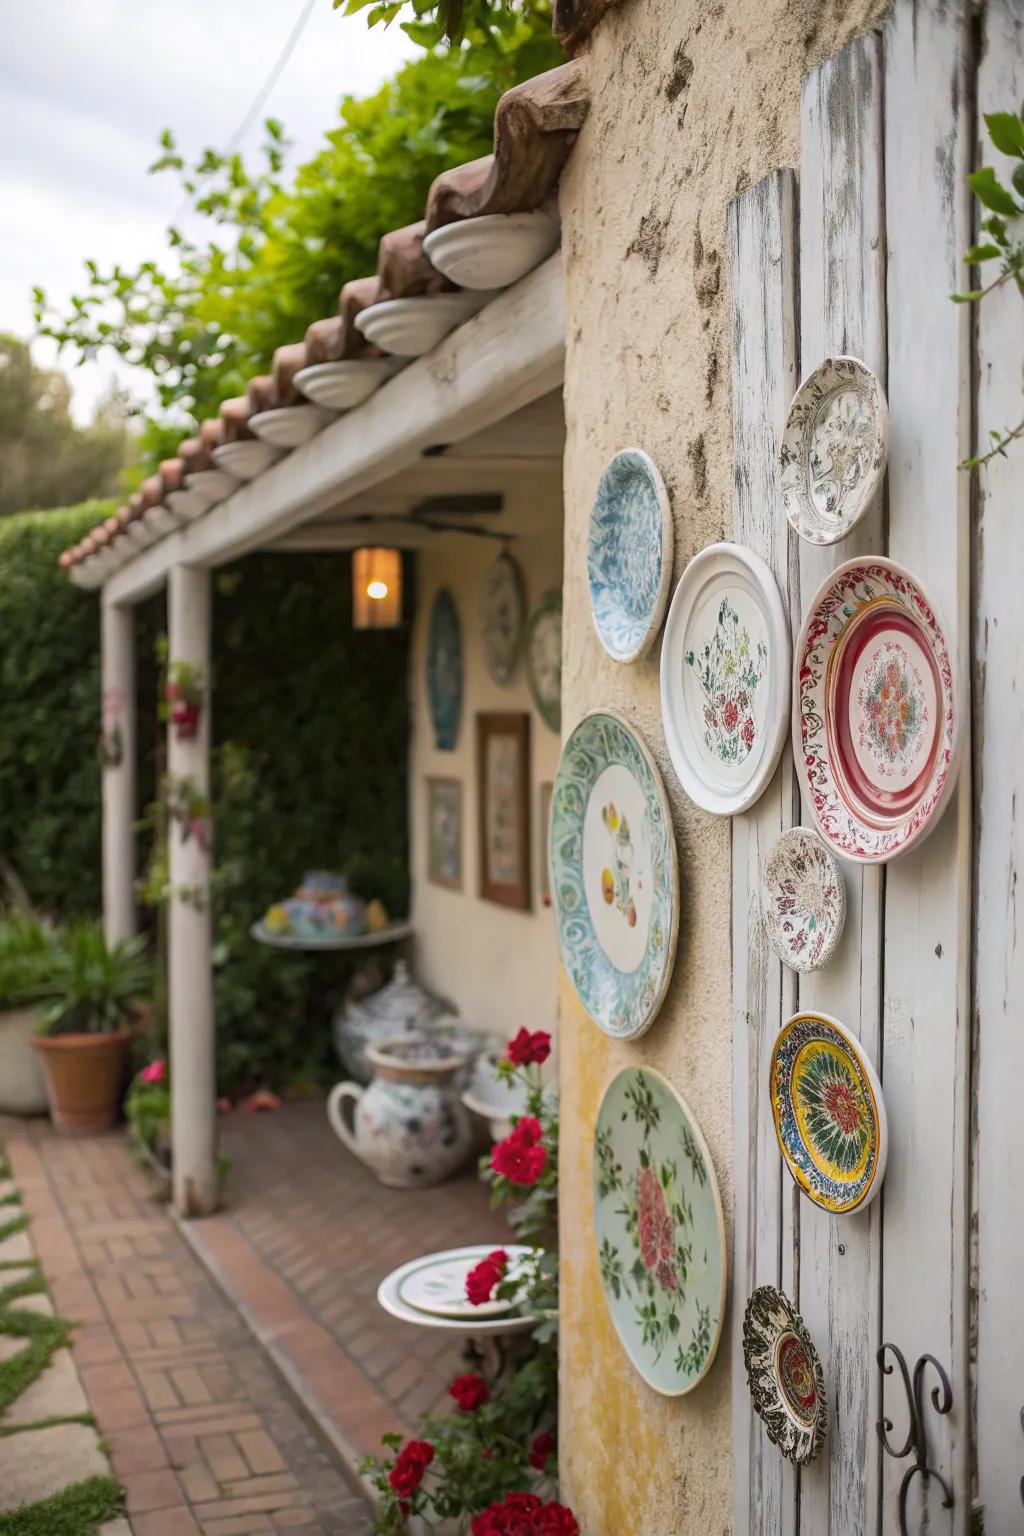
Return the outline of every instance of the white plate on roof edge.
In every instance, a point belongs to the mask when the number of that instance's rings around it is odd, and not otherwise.
[[[469,1301],[464,1288],[468,1274],[481,1260],[475,1256],[442,1255],[425,1257],[404,1275],[398,1286],[398,1296],[402,1302],[420,1312],[435,1316],[451,1318],[484,1318],[501,1316],[511,1311],[517,1304],[516,1299],[495,1299],[476,1305]],[[509,1279],[521,1279],[524,1274],[523,1258],[532,1250],[505,1249],[510,1261],[507,1273]]]
[[[614,660],[624,663],[636,662],[649,652],[662,622],[668,600],[673,565],[674,533],[669,495],[657,465],[643,450],[631,447],[618,451],[604,468],[597,487],[588,525],[586,559],[592,617],[603,648]]]
[[[167,494],[164,499],[164,505],[176,518],[190,521],[202,515],[210,505],[208,498],[188,489],[182,489]]]
[[[454,329],[479,311],[491,298],[491,293],[464,291],[383,301],[368,307],[356,315],[355,326],[369,342],[399,356],[418,357],[426,354]]]
[[[819,545],[829,545],[846,537],[869,509],[884,477],[889,449],[889,416],[885,395],[879,380],[864,362],[850,356],[827,357],[804,381],[790,405],[781,443],[781,484],[786,517],[803,540]]]
[[[846,885],[837,859],[816,832],[806,827],[793,827],[782,833],[769,850],[761,869],[761,904],[766,937],[777,956],[791,969],[805,974],[823,968],[832,957],[843,931],[846,913]]]
[[[686,794],[701,808],[718,815],[737,814],[755,803],[773,776],[785,740],[790,707],[790,641],[786,615],[776,583],[767,564],[750,550],[727,542],[707,546],[691,560],[678,584],[669,609],[661,656],[661,709],[666,740],[675,771]]]
[[[391,358],[330,361],[312,365],[300,370],[295,376],[294,385],[312,402],[338,412],[353,409],[366,400],[397,371],[397,360]]]
[[[250,438],[221,445],[213,449],[212,456],[215,465],[233,475],[240,480],[247,481],[255,478],[276,461],[280,454],[271,445],[256,438]]]
[[[452,281],[470,290],[493,290],[509,286],[537,266],[558,247],[560,236],[560,225],[545,213],[538,211],[509,214],[495,214],[454,221],[439,228],[424,237],[423,250],[434,267]]]
[[[214,469],[185,474],[184,480],[185,489],[192,491],[206,498],[208,505],[224,500],[234,492],[239,483],[237,477],[220,469]]]
[[[280,407],[257,413],[249,418],[248,426],[261,440],[278,449],[294,449],[303,445],[324,428],[334,417],[335,413],[313,404],[301,404],[296,406]]]

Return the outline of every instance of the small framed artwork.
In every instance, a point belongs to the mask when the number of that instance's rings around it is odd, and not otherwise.
[[[427,876],[432,883],[452,889],[461,889],[463,884],[462,863],[462,782],[456,779],[430,776],[427,780],[427,825],[428,847]]]
[[[531,905],[530,783],[529,778],[530,720],[527,713],[485,713],[477,715],[477,774],[479,829],[479,881],[481,898],[512,908],[528,911]]]
[[[541,906],[551,907],[549,852],[549,836],[553,787],[553,782],[543,782],[539,789],[539,862],[538,881]]]

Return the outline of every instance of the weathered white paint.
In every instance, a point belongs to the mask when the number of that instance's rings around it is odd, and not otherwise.
[[[782,965],[766,943],[759,899],[759,870],[762,859],[782,830],[792,825],[797,804],[790,749],[788,744],[774,779],[754,807],[732,820],[733,1136],[737,1191],[734,1221],[732,1335],[733,1531],[770,1536],[791,1525],[795,1493],[794,1469],[766,1443],[761,1421],[753,1414],[743,1366],[742,1325],[746,1298],[758,1284],[792,1285],[794,1185],[782,1168],[765,1087],[772,1044],[782,1023],[796,1008],[796,976]],[[783,419],[797,382],[795,176],[781,170],[742,194],[728,209],[732,291],[733,539],[760,554],[771,567],[789,609],[791,628],[798,622],[795,536],[781,510],[779,448]]]
[[[133,610],[103,601],[101,608],[102,729],[109,737],[117,733],[120,743],[120,762],[105,764],[102,771],[102,868],[104,925],[108,943],[132,936],[136,932],[135,873],[136,759],[135,646]]]
[[[172,820],[169,830],[169,871],[171,887],[168,950],[174,1199],[179,1212],[188,1216],[209,1214],[217,1204],[214,1026],[211,956],[211,918],[209,902],[210,854],[197,832],[185,837],[183,827]],[[168,575],[169,659],[194,664],[208,685],[210,665],[210,570],[177,564]],[[190,740],[179,739],[172,724],[167,727],[167,770],[170,781],[188,779],[200,795],[209,796],[210,701],[207,686],[198,734]]]
[[[1024,1125],[1019,1088],[1024,1078],[1024,946],[1018,942],[1017,878],[1024,859],[1024,625],[1019,596],[1020,573],[1024,568],[1024,522],[1021,515],[1024,442],[1019,441],[980,472],[976,545],[977,573],[974,664],[976,896],[975,1011],[977,1290],[976,1434],[978,1495],[988,1536],[1024,1527],[1020,1480],[1024,1472],[1024,1330],[1020,1326],[1021,1268],[1020,1208],[1024,1183]],[[977,441],[987,450],[990,430],[1006,431],[1021,419],[1022,300],[1011,284],[985,300],[977,311]],[[1024,96],[1024,12],[1017,0],[990,0],[984,15],[984,48],[978,74],[978,113],[1016,109]],[[982,130],[983,152],[977,160],[1008,171],[1012,163],[996,153]],[[995,275],[991,265],[982,269],[986,283]]]

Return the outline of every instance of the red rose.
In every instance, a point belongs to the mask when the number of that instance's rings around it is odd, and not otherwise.
[[[552,1432],[541,1432],[533,1441],[529,1449],[528,1459],[531,1467],[539,1471],[543,1471],[550,1456],[554,1454],[557,1444],[556,1435]]]
[[[434,1447],[429,1441],[411,1440],[401,1449],[388,1475],[388,1481],[393,1491],[404,1499],[409,1497],[421,1483],[426,1469],[434,1458]]]
[[[578,1524],[571,1510],[555,1501],[547,1504],[535,1515],[532,1530],[539,1536],[578,1536],[579,1530]]]
[[[467,1299],[474,1305],[479,1306],[489,1301],[495,1289],[504,1277],[508,1262],[507,1255],[503,1249],[496,1249],[470,1271],[466,1278],[465,1287]]]
[[[468,1373],[454,1379],[449,1388],[449,1394],[456,1402],[461,1411],[472,1412],[490,1401],[490,1389],[484,1378],[478,1374]]]
[[[496,1145],[492,1152],[491,1165],[495,1172],[517,1185],[528,1187],[536,1183],[543,1172],[547,1162],[547,1150],[541,1143],[542,1132],[538,1119],[525,1115],[519,1121],[510,1135]]]
[[[544,1509],[542,1502],[536,1495],[525,1493],[508,1493],[503,1501],[494,1503],[474,1517],[471,1524],[471,1536],[528,1536],[536,1528],[534,1522]]]
[[[528,1032],[525,1028],[521,1028],[513,1039],[509,1041],[507,1049],[507,1059],[515,1065],[524,1066],[536,1063],[541,1064],[549,1058],[551,1047],[551,1035],[545,1031]]]

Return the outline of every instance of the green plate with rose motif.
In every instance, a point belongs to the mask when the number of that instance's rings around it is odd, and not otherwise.
[[[717,1183],[708,1148],[689,1108],[664,1076],[648,1068],[630,1067],[618,1073],[605,1092],[595,1130],[594,1173],[595,1229],[601,1277],[612,1320],[626,1353],[646,1384],[665,1396],[680,1396],[693,1390],[711,1367],[719,1344],[725,1310],[727,1267],[724,1222]]]
[[[563,751],[552,795],[550,846],[551,887],[562,959],[584,1008],[604,1032],[616,1038],[634,1039],[649,1029],[665,997],[674,962],[679,908],[677,854],[662,777],[644,744],[621,717],[607,710],[585,716],[570,734]]]

